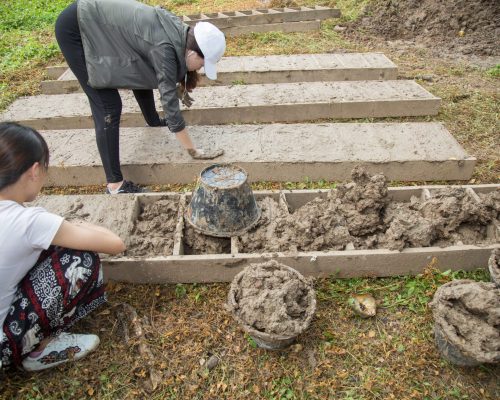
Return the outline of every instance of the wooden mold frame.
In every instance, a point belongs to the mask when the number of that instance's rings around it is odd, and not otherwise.
[[[500,226],[493,224],[487,228],[487,237],[495,239],[495,243],[488,245],[457,245],[443,248],[437,247],[409,248],[399,251],[381,249],[369,250],[317,251],[308,252],[272,253],[240,253],[237,238],[231,238],[231,252],[226,254],[184,255],[183,232],[186,222],[183,215],[190,195],[151,193],[137,195],[137,201],[144,204],[171,197],[179,200],[179,210],[174,241],[173,255],[141,258],[137,257],[112,258],[103,260],[106,279],[134,283],[193,283],[230,282],[237,273],[250,263],[256,263],[274,259],[295,269],[307,276],[323,277],[334,276],[338,278],[365,277],[382,277],[402,275],[414,275],[422,272],[427,265],[434,261],[435,266],[441,270],[472,270],[478,268],[485,268],[492,249],[500,247]],[[318,196],[325,198],[329,190],[296,190],[292,191],[254,191],[257,200],[269,196],[277,200],[282,207],[292,211]],[[392,201],[405,202],[410,200],[412,196],[427,198],[431,196],[435,190],[451,186],[389,187],[389,195]],[[500,185],[459,186],[453,187],[464,187],[469,195],[477,201],[481,201],[479,194],[498,190]]]
[[[307,7],[274,8],[266,8],[249,10],[211,13],[206,13],[187,15],[182,16],[183,22],[193,27],[198,22],[202,21],[211,23],[223,30],[227,28],[266,24],[296,22],[304,21],[321,20],[332,18],[337,18],[341,16],[340,10],[321,6]]]

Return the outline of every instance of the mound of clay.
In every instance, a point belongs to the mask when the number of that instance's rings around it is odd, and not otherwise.
[[[315,310],[316,303],[314,290],[309,282],[296,271],[273,260],[262,264],[252,264],[246,268],[235,277],[231,285],[228,306],[233,315],[243,324],[260,332],[289,337],[296,336],[305,330],[309,325]]]
[[[484,203],[479,203],[462,188],[445,188],[435,191],[430,199],[422,201],[414,197],[409,203],[392,203],[386,209],[384,219],[387,228],[384,233],[380,234],[378,247],[382,247],[395,250],[401,250],[406,247],[447,246],[458,243],[465,244],[477,244],[485,241],[487,236],[487,226],[491,223],[496,212],[491,205]]]
[[[298,209],[288,217],[288,226],[291,231],[290,237],[293,244],[300,251],[343,250],[348,243],[353,240],[346,225],[346,221],[338,205],[333,201],[316,198]]]
[[[386,248],[393,250],[401,250],[406,247],[429,247],[436,236],[435,228],[431,221],[424,218],[417,210],[412,209],[412,203],[393,203],[387,207],[384,218],[384,222],[388,227],[384,234],[379,235],[379,247]]]
[[[173,251],[174,237],[177,222],[178,208],[177,202],[165,199],[161,199],[153,203],[146,205],[138,218],[130,239],[130,244],[125,254],[133,256],[148,256],[171,255]]]
[[[478,194],[484,206],[488,213],[490,213],[491,217],[497,221],[500,219],[500,189],[484,194]]]
[[[500,249],[497,249],[493,250],[488,262],[488,267],[491,279],[493,283],[494,283],[498,286],[500,286]]]
[[[239,245],[240,251],[244,253],[259,252],[274,252],[287,250],[289,246],[289,232],[284,229],[285,226],[284,221],[288,215],[288,211],[271,197],[267,197],[256,202],[261,211],[261,216],[257,225],[249,231],[239,237]]]
[[[494,283],[477,282],[469,280],[456,280],[439,287],[430,305],[434,317],[436,338],[443,356],[447,358],[452,362],[459,365],[473,365],[477,363],[500,363],[500,290]]]
[[[452,232],[455,232],[460,225],[467,224],[476,224],[486,226],[492,219],[484,205],[475,201],[472,197],[468,195],[465,189],[461,188],[445,188],[434,192],[432,197],[417,207],[424,218],[432,221],[439,237],[445,239],[450,237]]]
[[[285,206],[281,206],[270,197],[259,201],[262,212],[262,216],[257,226],[239,238],[241,252],[312,251],[328,251],[350,249],[362,249],[385,248],[393,250],[402,250],[407,247],[449,246],[459,244],[484,244],[494,242],[494,237],[487,237],[488,226],[498,218],[500,210],[500,190],[480,195],[481,202],[477,202],[464,188],[446,188],[433,191],[432,197],[424,201],[414,197],[408,202],[389,202],[386,178],[381,174],[369,176],[364,169],[358,167],[352,171],[352,182],[340,185],[337,189],[329,192],[326,199],[319,197],[305,204],[290,215]]]
[[[185,222],[186,225],[184,231],[184,253],[187,255],[210,254],[219,254],[230,253],[231,249],[231,244],[230,239],[209,236],[198,232],[187,222]]]
[[[354,236],[361,236],[373,233],[381,228],[384,210],[389,201],[388,197],[387,180],[383,174],[378,174],[371,176],[361,167],[355,167],[352,172],[352,182],[338,186],[336,191],[332,192],[331,201],[335,203],[346,222],[350,234]]]
[[[288,217],[287,222],[290,239],[296,248],[301,251],[344,250],[349,243],[356,242],[356,237],[372,234],[382,228],[384,211],[388,202],[387,191],[387,182],[385,176],[381,174],[370,176],[362,167],[356,167],[352,172],[352,182],[339,185],[336,190],[330,191],[327,200],[316,198],[301,207]]]
[[[401,0],[376,0],[371,2],[359,24],[368,31],[382,36],[387,39],[416,39],[432,47],[438,45],[460,53],[496,56],[500,55],[500,46],[498,46],[498,39],[500,32],[500,8],[497,0]]]

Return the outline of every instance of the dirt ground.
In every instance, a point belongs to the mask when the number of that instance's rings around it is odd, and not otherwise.
[[[500,5],[497,0],[443,0],[439,1],[431,0],[376,0],[367,6],[362,18],[355,24],[356,28],[364,29],[368,32],[379,35],[389,40],[415,40],[438,53],[445,49],[449,52],[491,56],[500,56]]]

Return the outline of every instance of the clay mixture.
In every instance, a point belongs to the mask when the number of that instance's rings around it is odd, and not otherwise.
[[[500,249],[494,249],[489,259],[488,264],[488,269],[490,274],[491,280],[495,284],[500,287]]]
[[[459,365],[472,365],[476,363],[500,363],[500,289],[493,283],[477,282],[469,280],[455,280],[444,285],[439,288],[430,304],[434,316],[437,338],[443,338],[442,347],[443,355]]]
[[[211,254],[227,254],[231,252],[231,239],[208,236],[198,232],[185,220],[184,239],[184,254],[188,255]]]
[[[161,199],[153,203],[145,205],[137,220],[130,239],[130,244],[125,254],[132,256],[164,256],[173,255],[174,237],[178,216],[178,202],[166,199]]]
[[[252,264],[236,276],[231,286],[229,308],[237,318],[247,325],[261,332],[291,337],[303,332],[308,326],[314,313],[316,304],[314,291],[311,284],[295,271],[273,260],[262,264]]]
[[[498,0],[398,0],[375,0],[369,4],[360,20],[352,29],[363,28],[370,32],[390,40],[399,39],[411,40],[415,39],[431,48],[444,48],[458,53],[479,55],[500,56],[500,47],[498,43],[500,32],[500,8]]]
[[[482,203],[478,203],[462,188],[446,188],[433,191],[432,197],[426,201],[413,197],[410,202],[390,202],[388,197],[387,182],[382,174],[370,176],[361,168],[355,168],[352,174],[352,182],[340,185],[337,189],[329,192],[326,199],[316,198],[290,214],[286,208],[269,198],[260,201],[259,205],[262,209],[262,216],[258,226],[239,238],[240,252],[312,251],[385,248],[393,250],[401,250],[406,247],[451,246],[449,245],[490,243],[495,241],[494,237],[489,238],[487,234],[488,225],[499,219],[500,190],[481,196]]]

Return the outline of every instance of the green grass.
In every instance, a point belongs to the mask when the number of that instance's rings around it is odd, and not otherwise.
[[[73,2],[73,0],[3,0],[0,4],[0,15],[2,16],[0,20],[0,32],[5,32],[12,31],[17,29],[27,31],[43,29],[53,25],[56,17],[67,5]]]
[[[493,67],[486,72],[487,74],[488,75],[495,78],[499,78],[500,76],[500,64],[498,64],[494,67]]]
[[[60,58],[60,52],[53,33],[55,20],[59,14],[73,0],[1,0],[0,6],[0,112],[19,96],[33,94],[38,88],[39,82],[43,75],[43,67],[53,61]]]
[[[58,14],[73,0],[3,0],[0,4],[0,53],[0,68],[4,73],[18,69],[29,63],[48,60],[58,54],[59,50],[52,33],[54,24]]]

